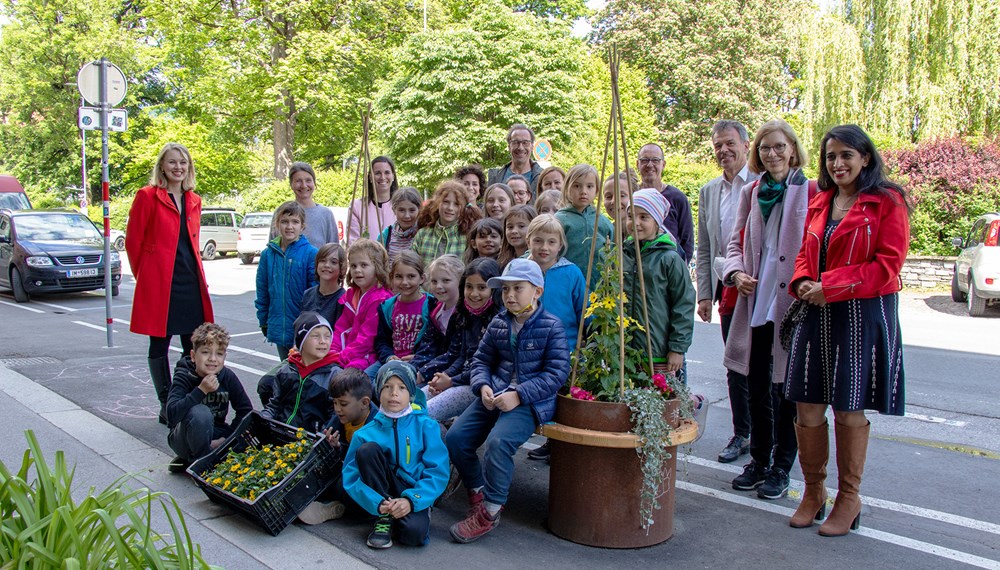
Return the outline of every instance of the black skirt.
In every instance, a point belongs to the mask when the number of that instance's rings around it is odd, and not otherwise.
[[[199,268],[190,236],[186,214],[186,191],[181,196],[180,228],[171,283],[166,332],[168,336],[190,334],[204,322],[204,310],[202,301]],[[200,220],[193,220],[192,223],[200,223]]]

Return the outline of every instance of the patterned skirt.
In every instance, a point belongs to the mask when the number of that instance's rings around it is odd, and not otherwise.
[[[786,399],[797,402],[831,405],[835,411],[876,410],[882,414],[903,415],[905,406],[904,375],[901,335],[898,317],[898,293],[880,297],[830,303],[821,308],[810,304],[807,314],[794,330],[786,378]]]

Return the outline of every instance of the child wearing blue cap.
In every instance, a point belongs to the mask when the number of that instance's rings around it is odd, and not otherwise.
[[[473,358],[470,375],[472,391],[477,397],[455,422],[445,437],[449,454],[469,494],[470,510],[468,517],[452,526],[449,533],[459,543],[473,542],[498,526],[501,510],[506,502],[514,471],[513,456],[540,424],[551,420],[554,414],[556,394],[566,381],[570,370],[569,351],[562,322],[537,304],[544,288],[544,278],[538,264],[531,260],[518,258],[510,261],[501,276],[488,279],[489,288],[501,288],[505,310],[491,321]],[[485,449],[483,462],[476,453],[481,444]]]
[[[380,399],[380,406],[374,420],[356,432],[351,440],[343,468],[343,485],[349,496],[377,520],[366,542],[369,547],[379,549],[390,548],[393,543],[393,530],[401,545],[424,546],[429,542],[430,507],[444,491],[449,479],[450,471],[447,451],[442,441],[440,425],[425,413],[426,402],[423,392],[416,388],[416,370],[410,363],[394,360],[383,365],[377,373],[375,387]]]

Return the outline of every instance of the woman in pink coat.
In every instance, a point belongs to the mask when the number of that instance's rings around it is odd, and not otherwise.
[[[347,245],[359,237],[365,237],[376,240],[384,228],[391,226],[395,221],[395,217],[390,200],[399,187],[394,162],[388,156],[379,156],[372,160],[369,176],[366,182],[366,196],[352,201],[349,207],[347,234]]]
[[[761,179],[743,187],[740,193],[735,225],[723,270],[724,285],[737,287],[739,295],[734,309],[723,364],[732,371],[747,376],[751,419],[751,460],[732,484],[736,490],[756,490],[760,498],[777,499],[787,494],[789,475],[797,450],[794,426],[795,406],[783,398],[783,384],[773,384],[784,381],[787,356],[778,339],[779,325],[793,299],[788,290],[795,267],[795,261],[802,243],[810,185],[800,167],[806,162],[805,150],[790,125],[781,119],[766,122],[757,132],[749,157],[749,169],[762,175]]]

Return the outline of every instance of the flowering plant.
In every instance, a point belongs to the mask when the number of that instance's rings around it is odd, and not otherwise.
[[[223,462],[219,463],[209,472],[203,476],[205,481],[216,487],[252,502],[263,493],[280,483],[288,475],[307,457],[312,444],[306,438],[306,431],[298,428],[295,441],[279,446],[265,445],[260,448],[250,447],[240,453],[231,451]]]
[[[647,529],[653,522],[653,511],[660,508],[658,499],[663,493],[663,469],[670,457],[670,438],[673,428],[666,413],[666,400],[678,399],[681,417],[692,417],[690,394],[680,373],[667,375],[651,371],[650,355],[646,348],[645,327],[625,313],[629,300],[618,285],[619,260],[609,241],[604,251],[604,261],[597,286],[591,294],[583,317],[589,319],[588,334],[573,357],[578,374],[574,377],[569,393],[569,397],[580,400],[596,400],[624,403],[630,408],[633,426],[632,432],[639,438],[638,453],[643,474],[640,508],[641,527]],[[624,378],[622,378],[622,355],[624,355]]]

